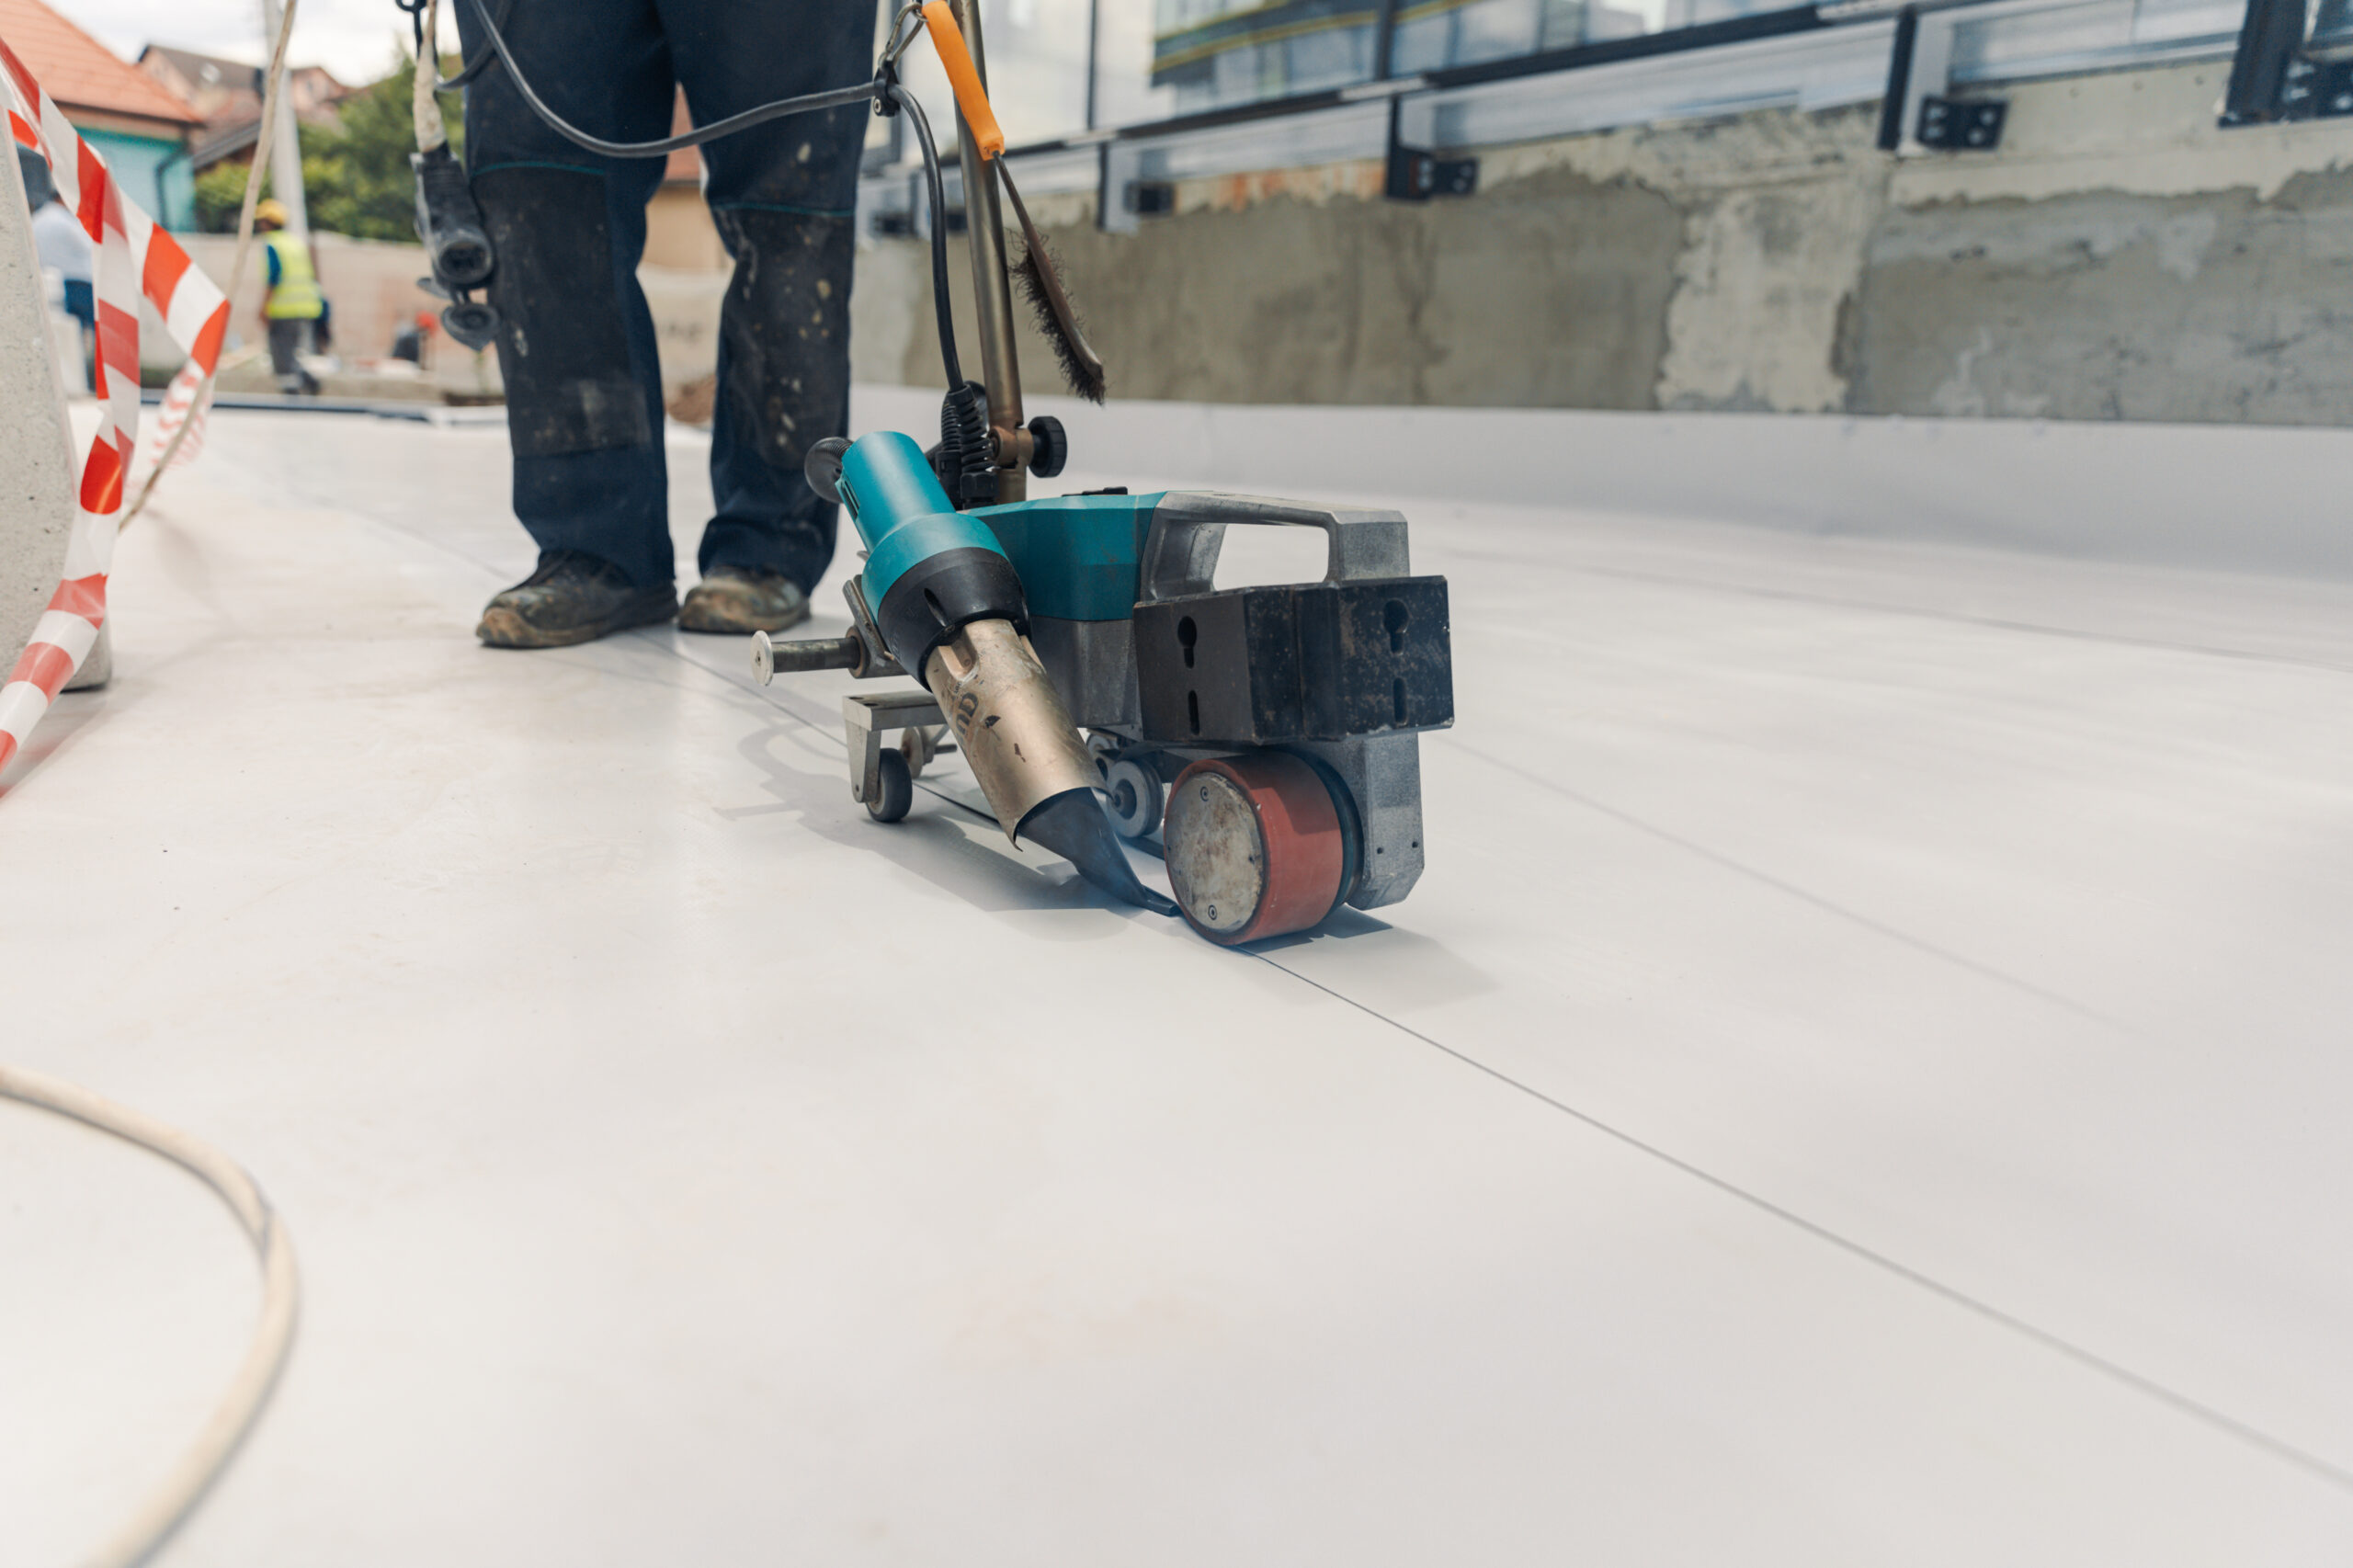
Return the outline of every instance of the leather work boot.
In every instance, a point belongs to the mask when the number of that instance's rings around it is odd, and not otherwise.
[[[678,612],[680,629],[699,632],[747,634],[756,631],[774,632],[806,620],[811,613],[806,595],[796,584],[781,574],[759,573],[745,567],[715,565],[686,595]]]
[[[578,551],[542,551],[539,568],[526,580],[495,595],[486,606],[476,634],[486,646],[509,648],[553,648],[588,642],[620,630],[669,620],[677,611],[672,586],[639,588],[614,563]]]

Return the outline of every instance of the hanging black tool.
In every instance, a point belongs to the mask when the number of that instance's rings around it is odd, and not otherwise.
[[[432,278],[419,284],[449,301],[440,317],[451,338],[476,351],[487,348],[494,340],[500,321],[494,306],[472,298],[472,291],[488,285],[495,266],[494,250],[464,170],[450,151],[436,93],[440,86],[432,40],[438,17],[438,0],[422,0],[421,6],[397,0],[416,17],[417,42],[413,106],[418,150],[410,156],[416,181],[416,229],[432,267]]]

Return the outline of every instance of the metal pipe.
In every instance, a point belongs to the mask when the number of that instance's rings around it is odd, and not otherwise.
[[[766,631],[755,631],[752,640],[752,661],[756,678],[761,686],[770,685],[777,673],[794,674],[839,669],[858,673],[864,662],[864,644],[855,631],[838,639],[774,642]]]
[[[297,116],[283,94],[277,111],[269,171],[271,187],[288,210],[287,230],[307,244],[311,234],[302,177]],[[284,0],[263,0],[266,51],[274,49],[283,26]]]
[[[1060,695],[1028,642],[1006,620],[986,619],[967,623],[931,653],[923,675],[1000,824],[1015,843],[1028,816],[1050,799],[1074,790],[1090,790],[1097,778],[1093,763]]]
[[[973,268],[976,331],[979,339],[990,423],[998,436],[1004,466],[998,477],[998,502],[1026,500],[1026,472],[1018,450],[1024,414],[997,184],[960,110],[957,117],[966,219],[966,239]],[[949,0],[967,48],[985,85],[986,67],[978,0]]]

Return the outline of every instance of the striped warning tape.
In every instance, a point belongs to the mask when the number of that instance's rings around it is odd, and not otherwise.
[[[192,358],[176,373],[158,408],[150,428],[141,442],[141,467],[151,472],[168,457],[169,467],[177,468],[190,463],[202,452],[205,418],[211,403],[211,382],[205,369]],[[187,435],[173,450],[173,439],[184,424],[190,426]]]
[[[45,158],[60,198],[96,244],[97,381],[102,419],[85,461],[62,584],[0,692],[0,767],[5,767],[94,644],[106,615],[107,575],[124,505],[128,471],[135,447],[140,412],[139,310],[142,294],[202,375],[216,368],[228,324],[229,303],[176,242],[118,188],[104,161],[76,132],[16,54],[0,40],[0,78],[6,81],[11,137]]]

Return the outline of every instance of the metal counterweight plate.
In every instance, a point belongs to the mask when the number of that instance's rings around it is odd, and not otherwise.
[[[1321,922],[1337,903],[1345,869],[1345,842],[1333,797],[1313,767],[1294,756],[1273,751],[1194,762],[1180,775],[1171,792],[1163,835],[1165,861],[1179,906],[1197,929],[1215,942],[1233,945],[1305,929]]]
[[[1254,806],[1243,790],[1222,774],[1205,772],[1187,778],[1169,806],[1164,844],[1168,872],[1179,903],[1192,922],[1214,937],[1227,937],[1249,924],[1263,901],[1266,888],[1265,848]]]

